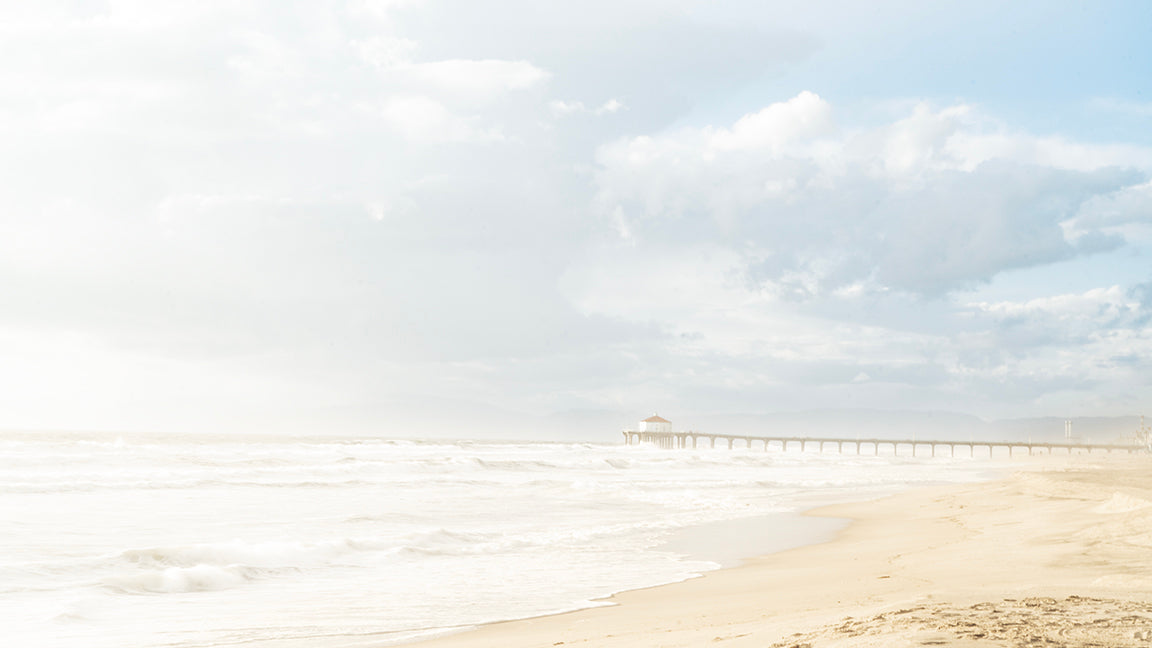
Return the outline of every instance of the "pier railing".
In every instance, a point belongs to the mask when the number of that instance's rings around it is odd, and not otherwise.
[[[881,446],[891,446],[893,454],[899,454],[900,448],[911,449],[912,456],[917,456],[918,450],[929,452],[932,457],[937,456],[937,449],[949,448],[949,456],[955,456],[957,447],[969,449],[969,456],[975,456],[976,448],[987,448],[990,457],[996,448],[1007,448],[1009,456],[1013,456],[1015,451],[1026,451],[1030,456],[1036,450],[1052,454],[1054,450],[1065,451],[1069,454],[1078,453],[1091,453],[1095,451],[1137,453],[1149,452],[1144,445],[1088,443],[1078,444],[1023,441],[978,441],[860,438],[764,436],[717,434],[691,431],[679,432],[652,432],[623,430],[625,444],[651,444],[663,448],[697,448],[701,440],[708,442],[710,448],[715,448],[717,440],[726,441],[729,449],[736,447],[736,442],[743,442],[750,450],[754,444],[763,444],[763,450],[767,452],[771,446],[778,446],[783,452],[797,445],[802,452],[812,446],[821,452],[834,445],[838,453],[843,453],[846,445],[853,448],[856,454],[861,454],[869,447],[874,455],[879,455]]]

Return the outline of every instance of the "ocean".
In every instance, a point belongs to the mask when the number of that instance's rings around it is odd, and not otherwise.
[[[827,521],[799,517],[798,512],[825,503],[876,497],[915,485],[979,480],[1001,474],[1008,463],[986,459],[840,455],[757,449],[666,449],[608,444],[408,440],[331,437],[2,433],[0,448],[0,645],[54,648],[245,646],[261,648],[374,646],[400,643],[497,620],[534,616],[596,605],[615,592],[684,580],[754,554],[821,539],[831,533]]]

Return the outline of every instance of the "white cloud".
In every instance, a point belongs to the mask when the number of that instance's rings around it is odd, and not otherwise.
[[[1069,225],[1072,230],[1078,233],[1095,229],[1120,226],[1132,223],[1152,224],[1152,181],[1141,184],[1131,185],[1112,193],[1095,196],[1084,203],[1078,211],[1074,220],[1070,221]]]
[[[1151,313],[1126,290],[1118,286],[1091,289],[1082,293],[1057,294],[1018,301],[978,302],[964,305],[969,315],[985,322],[987,327],[980,333],[967,335],[958,340],[962,355],[972,358],[965,370],[978,375],[983,364],[994,358],[996,369],[1008,378],[1039,377],[1073,383],[1104,384],[1129,381],[1129,388],[1138,388],[1141,381],[1138,366],[1152,357],[1152,331],[1146,324]]]
[[[574,114],[591,114],[595,116],[600,116],[613,114],[626,109],[625,103],[613,98],[606,101],[598,107],[590,109],[583,102],[577,101],[567,102],[560,100],[551,100],[548,105],[554,116],[558,117],[562,117]]]
[[[304,68],[294,48],[272,35],[254,30],[245,30],[233,36],[237,42],[243,45],[245,52],[230,57],[227,62],[228,67],[247,75],[258,77],[270,77],[294,74]]]
[[[352,0],[349,4],[350,8],[355,12],[371,16],[381,21],[389,21],[393,16],[393,12],[418,5],[423,3],[425,0]]]
[[[418,46],[415,41],[404,38],[386,38],[377,36],[369,39],[353,41],[349,44],[363,61],[379,69],[389,69],[409,64]]]
[[[405,390],[510,407],[547,410],[663,399],[742,409],[848,404],[945,407],[974,394],[973,410],[1077,384],[1076,364],[1115,395],[1134,374],[1115,367],[1149,363],[1149,195],[1149,148],[1011,127],[982,111],[979,95],[949,105],[916,100],[876,123],[845,86],[837,86],[841,104],[807,91],[768,105],[740,103],[806,75],[842,42],[771,7],[753,21],[738,4],[718,12],[713,3],[609,2],[510,5],[498,13],[482,3],[399,0],[162,3],[120,0],[105,4],[15,3],[0,10],[0,272],[0,346],[19,361],[1,370],[8,405],[30,402],[110,421],[150,399],[157,428],[166,424],[161,410],[189,411],[179,387],[191,384],[198,400],[225,403],[219,421],[257,401],[266,415],[295,420],[295,403],[356,394],[364,421],[385,418],[375,407]],[[85,395],[80,377],[115,374],[123,386]],[[49,391],[56,371],[68,371],[69,400]],[[1116,103],[1108,115],[1141,116],[1143,107]],[[40,371],[35,362],[55,346],[59,352]],[[736,108],[748,114],[720,121],[711,116]],[[968,291],[991,280],[981,298]]]
[[[386,99],[377,109],[378,116],[397,133],[407,139],[418,141],[453,142],[484,141],[494,141],[502,139],[503,135],[495,129],[483,129],[476,126],[474,120],[470,120],[453,113],[439,102],[429,97],[417,95],[403,95]]]
[[[755,113],[743,116],[729,128],[720,128],[709,133],[708,148],[718,151],[739,150],[763,150],[779,154],[790,143],[829,134],[833,127],[830,105],[814,93],[806,91],[784,102],[772,104]]]
[[[627,108],[624,103],[614,98],[608,100],[595,109],[593,112],[597,115],[611,114]]]
[[[553,100],[549,102],[549,107],[555,116],[564,116],[575,113],[588,111],[582,102],[567,102],[560,100]]]
[[[1152,150],[1145,147],[1123,144],[1095,144],[1076,142],[1057,136],[1035,136],[1018,133],[997,133],[955,132],[950,137],[947,150],[954,157],[957,167],[964,170],[969,170],[986,161],[998,159],[1078,171],[1089,171],[1111,166],[1134,168],[1147,172],[1152,171]]]
[[[511,61],[491,59],[479,60],[452,59],[448,60],[400,65],[397,69],[428,85],[447,91],[483,96],[498,92],[525,89],[547,79],[548,73],[526,61]]]
[[[966,123],[972,112],[970,107],[961,105],[934,112],[928,105],[921,103],[915,106],[912,115],[864,136],[864,142],[879,144],[883,170],[890,175],[918,174],[922,172],[961,168],[970,170],[977,165],[970,160],[959,160],[950,147],[953,136],[971,122]]]
[[[524,60],[478,59],[451,59],[431,61],[417,61],[413,59],[419,45],[411,39],[374,37],[369,39],[352,41],[350,45],[360,59],[381,71],[430,91],[436,91],[471,98],[489,98],[506,92],[526,89],[544,81],[550,76],[546,71]]]
[[[1087,330],[1103,330],[1105,323],[1139,311],[1139,303],[1129,298],[1125,291],[1117,285],[1105,288],[1096,288],[1080,294],[1064,294],[1034,298],[1020,302],[1005,301],[997,302],[975,302],[968,306],[1001,319],[1022,318],[1044,321],[1078,322]]]
[[[598,149],[597,203],[604,217],[636,241],[690,241],[703,237],[733,242],[747,256],[749,277],[774,291],[806,298],[857,284],[934,296],[987,281],[1006,270],[1050,263],[1121,245],[1123,238],[1095,229],[1067,234],[1065,225],[1090,203],[1117,192],[1132,192],[1142,174],[1118,168],[1152,155],[1152,150],[1071,143],[1052,149],[1050,140],[1010,132],[964,105],[935,110],[919,103],[909,116],[876,128],[841,130],[831,119],[831,107],[812,92],[803,94],[742,117],[729,127],[708,126],[622,139]],[[990,137],[1013,145],[998,148],[978,146]]]
[[[419,43],[405,38],[376,36],[368,39],[350,41],[348,45],[358,58],[379,72],[383,81],[393,91],[381,103],[379,113],[394,130],[410,140],[454,142],[500,140],[503,136],[498,126],[478,126],[483,121],[480,112],[487,106],[513,92],[527,89],[539,84],[549,77],[547,72],[524,60],[476,59],[450,59],[434,61],[415,61]]]
[[[774,294],[749,287],[743,276],[743,255],[718,243],[703,243],[667,248],[652,246],[624,249],[606,248],[570,267],[561,284],[565,293],[583,313],[605,315],[659,326],[668,332],[679,358],[694,365],[699,359],[709,357],[740,358],[746,361],[763,363],[766,382],[780,378],[770,367],[777,362],[801,364],[816,357],[826,363],[909,363],[915,360],[914,350],[933,337],[858,323],[836,322],[802,312]]]

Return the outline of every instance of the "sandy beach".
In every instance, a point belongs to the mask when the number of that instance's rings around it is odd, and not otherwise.
[[[987,483],[922,488],[875,501],[823,507],[808,514],[852,520],[832,541],[755,558],[738,567],[716,571],[686,582],[615,595],[608,606],[546,617],[499,623],[417,644],[422,648],[581,646],[673,647],[685,646],[832,648],[877,646],[1151,646],[1152,637],[1152,461],[1147,457],[1096,456],[1021,458],[1019,471],[1008,478]]]

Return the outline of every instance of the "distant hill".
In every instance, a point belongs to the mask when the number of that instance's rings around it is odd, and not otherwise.
[[[1140,423],[1140,416],[1123,416],[1119,417],[1071,417],[1073,440],[1078,441],[1089,441],[1101,443],[1122,443],[1131,440]],[[989,425],[999,438],[1008,439],[1022,439],[1029,438],[1046,441],[1058,441],[1064,438],[1064,419],[1056,417],[1009,419],[992,421]]]

